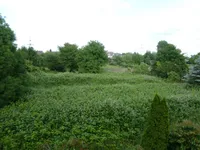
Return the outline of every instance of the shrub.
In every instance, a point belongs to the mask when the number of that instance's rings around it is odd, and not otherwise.
[[[187,77],[187,82],[192,85],[198,85],[199,87],[200,83],[200,56],[195,62],[196,64],[192,67],[191,71]]]
[[[195,150],[200,149],[200,126],[193,123],[193,122],[186,120],[181,123],[177,124],[174,126],[172,128],[169,135],[169,140],[168,149],[171,150],[177,150],[181,149],[188,150]]]
[[[168,80],[171,81],[180,81],[181,79],[178,73],[177,73],[173,71],[172,71],[168,73]]]
[[[165,150],[167,149],[168,139],[169,130],[168,115],[168,108],[165,99],[161,100],[161,98],[157,95],[155,95],[155,97],[152,103],[150,113],[149,111],[149,116],[147,124],[147,127],[142,138],[141,146],[146,150]]]
[[[145,64],[146,63],[142,63],[139,65],[135,64],[133,67],[133,72],[132,70],[133,73],[144,74],[149,74],[150,73],[149,69],[149,65]]]

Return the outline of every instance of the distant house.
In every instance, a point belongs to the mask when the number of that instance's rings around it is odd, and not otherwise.
[[[44,54],[43,53],[43,51],[36,51],[38,55]]]
[[[120,53],[116,53],[107,51],[108,58],[111,58],[115,55],[122,55]]]

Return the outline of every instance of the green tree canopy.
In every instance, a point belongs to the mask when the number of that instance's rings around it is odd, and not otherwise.
[[[100,68],[108,62],[108,57],[106,51],[104,49],[104,45],[101,43],[97,41],[89,41],[87,45],[80,49],[78,55],[77,60],[78,62],[79,72],[92,73],[98,73],[100,72]]]
[[[156,74],[157,75],[162,77],[167,78],[169,73],[173,71],[174,72],[175,72],[181,77],[182,77],[186,74],[188,69],[185,59],[184,55],[182,54],[180,49],[178,49],[172,44],[170,44],[165,41],[160,41],[157,46],[157,51],[156,62],[153,67],[154,67],[153,70]]]
[[[26,48],[28,47],[23,46],[22,47],[18,49],[18,50],[26,61],[29,61],[33,66],[37,66],[39,67],[43,66],[43,58],[39,55],[37,54],[36,50],[32,47]]]
[[[15,35],[14,33],[7,23],[6,23],[4,18],[0,15],[0,107],[4,107],[3,106],[19,99],[20,96],[24,94],[25,90],[26,73],[25,64],[24,60],[20,53],[16,51],[16,46],[14,43],[15,39]]]
[[[77,59],[78,47],[76,44],[65,43],[64,46],[60,47],[59,48],[61,60],[64,64],[67,70],[71,71],[69,72],[73,72],[77,70],[78,70]]]
[[[60,56],[60,52],[45,52],[47,53],[43,54],[44,58],[44,63],[45,67],[46,67],[53,71],[64,72],[65,70],[65,66],[62,62]]]

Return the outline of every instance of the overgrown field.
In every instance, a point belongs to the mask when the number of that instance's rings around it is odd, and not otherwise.
[[[170,125],[185,120],[190,120],[196,123],[200,123],[200,92],[194,89],[186,89],[183,83],[167,83],[158,78],[145,75],[135,75],[122,73],[120,74],[96,74],[50,73],[36,73],[30,75],[33,82],[30,94],[25,97],[26,101],[22,101],[4,108],[0,110],[0,148],[9,149],[69,149],[73,147],[87,149],[96,149],[100,148],[107,149],[133,149],[134,145],[139,144],[145,125],[145,120],[152,100],[156,92],[167,99],[170,115]]]

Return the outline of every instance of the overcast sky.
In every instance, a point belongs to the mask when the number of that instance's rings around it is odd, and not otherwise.
[[[200,52],[200,0],[0,0],[0,13],[5,16],[7,21],[16,34],[18,47],[28,45],[30,39],[35,49],[45,51],[50,49],[57,50],[57,46],[61,46],[66,42],[75,43],[80,47],[87,44],[88,41],[93,40],[97,40],[104,44],[106,50],[116,52],[136,52],[143,53],[147,50],[156,51],[156,45],[161,40],[165,40],[175,45],[188,55],[195,54]]]

